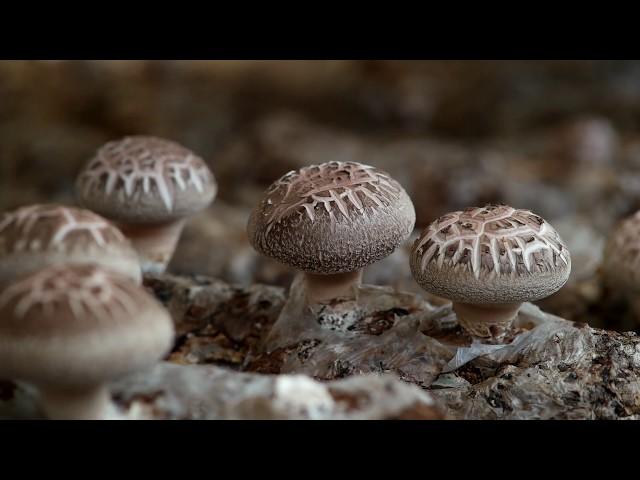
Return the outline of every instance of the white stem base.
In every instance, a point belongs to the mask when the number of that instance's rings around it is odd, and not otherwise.
[[[115,407],[112,403],[110,395],[106,386],[99,386],[97,387],[88,387],[85,389],[62,389],[54,387],[40,387],[40,395],[42,408],[47,418],[54,420],[104,420],[114,418]]]
[[[508,332],[511,327],[521,305],[521,303],[498,304],[474,304],[458,303],[454,302],[452,306],[460,324],[472,336],[500,341]]]
[[[124,234],[132,243],[137,252],[143,273],[163,273],[170,261],[173,255],[185,223],[185,219],[159,224],[119,224],[118,226]]]
[[[349,272],[340,274],[326,275],[319,275],[308,273],[304,274],[306,298],[307,304],[316,304],[327,303],[337,298],[344,299],[355,299],[356,295],[356,288],[362,283],[362,270],[354,272]]]
[[[316,335],[322,335],[322,330],[317,321],[317,317],[310,306],[328,303],[338,298],[349,301],[357,300],[358,290],[362,276],[362,271],[336,275],[316,275],[299,272],[295,277],[290,287],[287,300],[263,344],[263,349],[269,352]]]

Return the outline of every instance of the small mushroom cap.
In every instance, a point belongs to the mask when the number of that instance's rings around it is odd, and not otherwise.
[[[125,223],[159,223],[176,220],[196,213],[206,208],[213,200],[217,192],[217,185],[213,175],[203,160],[188,149],[174,142],[150,136],[130,136],[104,145],[88,163],[77,179],[76,188],[79,199],[82,205],[108,218]]]
[[[140,283],[141,273],[137,255],[132,245],[115,226],[103,218],[87,210],[51,204],[38,204],[19,208],[0,217],[0,285],[12,281],[17,277],[29,274],[50,265],[63,263],[78,264],[94,263],[128,276]]]
[[[6,288],[0,295],[0,378],[18,379],[39,384],[73,387],[103,383],[132,371],[145,368],[160,360],[171,348],[174,336],[173,324],[170,315],[146,290],[128,278],[92,265],[78,265],[74,266],[56,265],[40,271]]]
[[[533,301],[549,296],[561,288],[569,278],[571,261],[568,249],[554,228],[541,217],[527,210],[518,210],[505,205],[489,205],[481,208],[472,208],[447,214],[435,221],[427,227],[413,245],[410,262],[412,273],[418,284],[428,292],[458,302],[481,304],[490,303],[511,303]]]
[[[385,172],[371,166],[353,162],[332,162],[309,166],[288,173],[271,185],[260,204],[253,210],[248,223],[248,234],[251,245],[259,252],[297,269],[316,274],[336,274],[356,271],[391,254],[412,232],[415,222],[415,213],[413,204],[403,188]]]
[[[640,211],[618,223],[613,229],[606,243],[603,255],[602,271],[606,285],[625,293],[635,293],[640,292]]]

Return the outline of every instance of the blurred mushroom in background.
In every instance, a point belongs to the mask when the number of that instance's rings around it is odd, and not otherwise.
[[[217,194],[217,185],[211,172],[203,160],[188,149],[168,140],[145,136],[134,136],[107,143],[101,148],[80,174],[77,181],[77,194],[82,205],[115,221],[126,236],[131,240],[139,255],[143,272],[159,273],[164,271],[172,256],[187,218],[209,206]]]
[[[53,265],[10,285],[0,295],[0,378],[23,381],[37,386],[45,415],[51,419],[118,419],[119,415],[110,398],[108,383],[129,373],[150,368],[170,352],[174,339],[174,327],[169,313],[143,288],[127,277],[90,265]]]
[[[9,283],[13,280],[51,265],[66,264],[95,264],[129,277],[137,283],[141,283],[141,272],[136,253],[131,244],[115,226],[98,215],[88,210],[52,204],[40,204],[22,207],[0,216],[0,287]]]

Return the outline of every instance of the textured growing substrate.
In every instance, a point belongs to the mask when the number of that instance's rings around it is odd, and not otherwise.
[[[203,279],[195,280],[164,276],[153,280],[157,292],[162,288],[165,300],[177,315],[181,310],[190,314],[176,317],[179,329],[188,322],[193,333],[173,355],[173,360],[188,363],[213,362],[204,352],[217,351],[219,355],[236,353],[235,368],[266,373],[303,373],[326,381],[362,373],[390,373],[428,390],[441,404],[449,418],[493,419],[498,418],[597,418],[601,419],[640,418],[640,338],[631,332],[621,333],[591,328],[587,324],[569,321],[543,312],[532,304],[525,304],[518,317],[512,343],[505,347],[470,343],[447,304],[436,308],[418,295],[399,293],[387,288],[362,287],[358,305],[336,304],[308,316],[305,321],[316,321],[316,326],[309,325],[302,337],[280,340],[285,345],[266,352],[264,340],[285,303],[284,292],[279,288],[255,285],[247,289],[234,288],[222,282]],[[208,330],[214,335],[207,339],[200,333]],[[295,288],[290,297],[295,301]]]
[[[113,384],[110,389],[118,411],[114,419],[444,419],[443,412],[428,393],[389,376],[359,376],[324,384],[302,375],[263,375],[235,372],[215,366],[182,366],[164,362],[157,365],[153,370],[136,374]],[[0,418],[42,418],[37,405],[37,392],[28,386],[4,382],[0,386]]]
[[[532,304],[523,304],[508,345],[473,344],[458,325],[449,305],[435,307],[418,295],[398,293],[389,288],[362,286],[357,302],[338,303],[304,313],[303,317],[281,316],[286,298],[281,288],[259,285],[242,288],[204,277],[189,278],[163,275],[146,278],[146,283],[168,307],[176,323],[178,339],[169,360],[150,372],[138,374],[116,383],[112,389],[117,404],[129,418],[437,418],[482,419],[640,419],[640,338],[631,332],[621,333],[602,330],[544,313]],[[0,384],[0,415],[22,418],[35,410],[35,398],[27,387],[7,382]],[[284,334],[268,349],[266,339],[275,322],[303,321],[302,335],[289,338]],[[293,315],[301,306],[294,285],[287,308]],[[344,387],[344,395],[336,393],[334,386]]]

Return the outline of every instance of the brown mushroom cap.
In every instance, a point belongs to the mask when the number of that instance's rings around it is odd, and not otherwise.
[[[320,274],[336,274],[356,271],[391,254],[412,232],[415,222],[415,213],[413,204],[403,188],[386,173],[371,166],[353,162],[335,162],[313,165],[288,173],[271,185],[260,204],[252,212],[248,225],[248,236],[253,247],[259,252],[290,266],[306,272]]]
[[[203,160],[188,149],[174,142],[150,136],[130,136],[117,141],[109,142],[99,149],[95,157],[89,161],[77,179],[76,187],[79,199],[82,205],[111,219],[125,223],[157,223],[175,220],[188,216],[206,208],[213,200],[217,192],[217,185],[213,175]]]
[[[126,277],[89,265],[66,266],[58,265],[40,271],[6,288],[0,295],[0,378],[18,379],[43,385],[55,385],[61,387],[73,387],[101,383],[132,371],[149,366],[161,359],[170,350],[174,335],[173,324],[168,312],[144,289]]]
[[[602,270],[605,281],[611,287],[627,293],[633,293],[640,292],[640,211],[616,224],[608,239],[604,248]]]
[[[140,283],[141,273],[136,253],[131,244],[117,228],[106,220],[90,211],[81,209],[50,204],[39,204],[19,208],[0,217],[0,284],[4,284],[19,276],[34,272],[49,265],[63,263],[79,264],[94,263],[128,276]]]
[[[421,234],[414,244],[411,255],[411,270],[418,284],[430,293],[463,303],[511,303],[533,301],[549,296],[561,288],[570,276],[571,261],[569,251],[554,228],[542,218],[527,210],[519,210],[503,205],[489,205],[481,208],[472,208],[447,214],[430,224]]]

